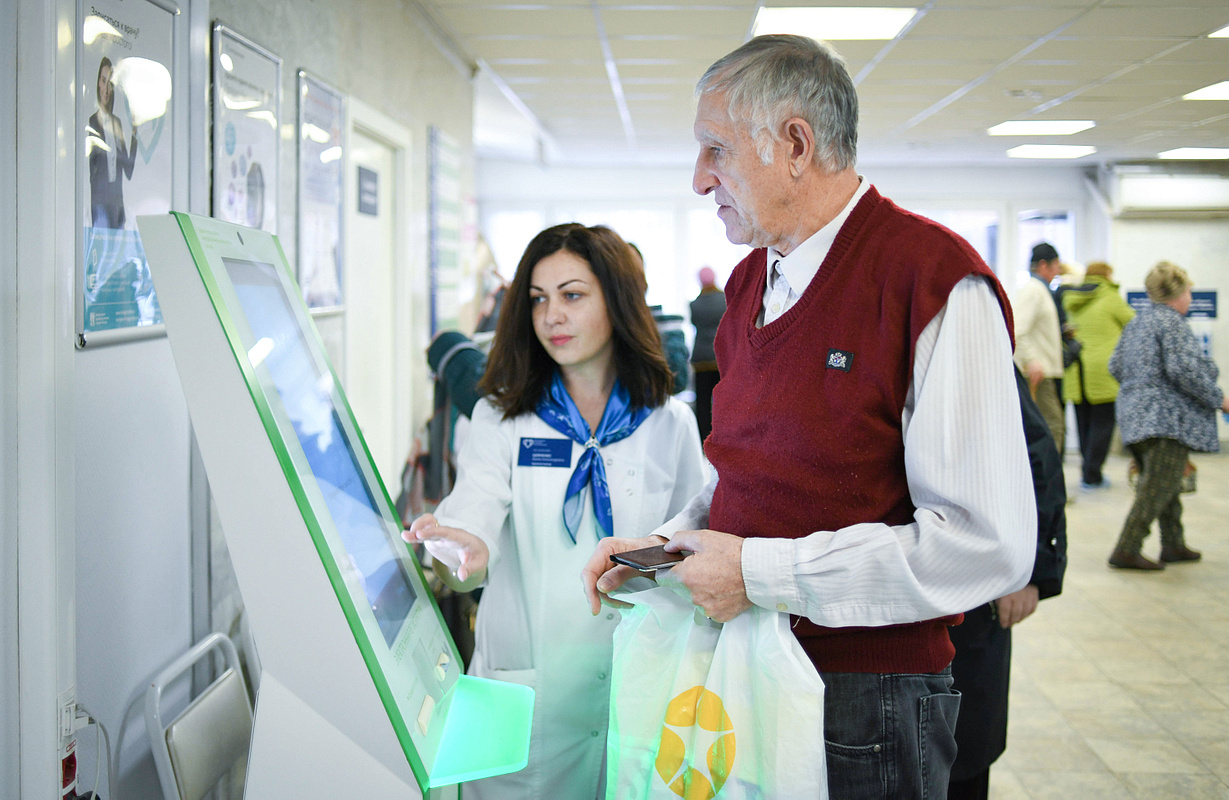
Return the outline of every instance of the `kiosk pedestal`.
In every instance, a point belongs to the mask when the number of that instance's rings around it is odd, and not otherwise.
[[[138,219],[179,376],[263,667],[247,775],[252,797],[400,797],[523,768],[527,762],[533,695],[531,688],[461,675],[459,656],[416,560],[401,539],[399,523],[275,236],[198,216],[173,214]]]

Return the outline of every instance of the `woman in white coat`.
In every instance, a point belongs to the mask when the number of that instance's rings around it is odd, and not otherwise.
[[[528,246],[505,299],[481,388],[487,395],[474,409],[470,431],[459,456],[457,485],[432,515],[419,516],[404,535],[408,542],[424,542],[445,582],[462,591],[482,585],[470,674],[532,686],[536,694],[528,767],[517,773],[464,785],[465,799],[603,798],[612,642],[618,614],[608,609],[592,616],[578,577],[601,536],[644,536],[674,515],[703,487],[706,477],[695,418],[689,407],[669,395],[671,377],[652,316],[644,301],[645,281],[622,238],[607,228],[566,224],[544,230]]]

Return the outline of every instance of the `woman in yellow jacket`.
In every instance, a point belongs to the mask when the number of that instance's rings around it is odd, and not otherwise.
[[[1112,281],[1113,270],[1106,262],[1093,262],[1088,265],[1083,285],[1063,290],[1062,303],[1082,347],[1075,361],[1066,368],[1063,381],[1064,399],[1074,404],[1082,462],[1081,491],[1092,491],[1109,487],[1109,481],[1101,475],[1115,425],[1115,402],[1119,386],[1108,370],[1108,362],[1126,324],[1136,314],[1120,295],[1118,284]]]

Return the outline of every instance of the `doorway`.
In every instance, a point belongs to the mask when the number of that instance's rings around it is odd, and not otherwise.
[[[407,129],[362,102],[350,100],[349,156],[346,177],[346,305],[343,385],[368,448],[384,482],[393,496],[410,440],[410,349],[407,342],[409,260],[405,216],[410,135]]]

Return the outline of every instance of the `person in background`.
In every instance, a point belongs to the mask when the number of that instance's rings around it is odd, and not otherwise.
[[[1066,496],[1062,465],[1045,422],[1031,397],[1024,375],[1015,370],[1037,508],[1037,541],[1032,574],[1026,587],[965,613],[964,622],[949,631],[956,651],[952,664],[953,687],[963,695],[955,732],[958,749],[947,794],[948,800],[987,800],[990,768],[1006,748],[1012,635],[1011,628],[1034,613],[1040,600],[1060,595],[1067,561]]]
[[[1115,424],[1115,401],[1119,386],[1109,371],[1108,363],[1125,326],[1136,315],[1120,294],[1118,284],[1113,283],[1113,269],[1106,262],[1092,262],[1086,267],[1084,284],[1066,288],[1062,295],[1062,302],[1081,346],[1074,363],[1067,367],[1063,379],[1064,399],[1074,405],[1082,463],[1081,491],[1087,491],[1109,488],[1110,482],[1101,472],[1108,454]]]
[[[712,420],[712,392],[720,377],[713,345],[719,323],[726,307],[724,292],[716,286],[715,272],[705,265],[698,273],[701,289],[699,294],[690,304],[691,321],[696,332],[690,360],[694,375],[694,384],[696,397],[695,409],[701,440],[706,439],[711,430]]]
[[[1061,457],[1065,440],[1065,414],[1057,383],[1063,377],[1062,334],[1057,306],[1049,288],[1050,284],[1061,272],[1062,266],[1052,245],[1043,241],[1033,248],[1030,265],[1031,279],[1017,289],[1011,300],[1015,323],[1015,363],[1026,376],[1033,398],[1046,421]]]
[[[1229,401],[1217,385],[1218,369],[1212,359],[1204,355],[1194,334],[1184,317],[1192,301],[1190,278],[1182,268],[1164,260],[1153,267],[1144,280],[1151,304],[1127,324],[1107,366],[1120,385],[1116,406],[1116,417],[1123,441],[1141,467],[1134,500],[1114,550],[1108,560],[1110,567],[1159,571],[1168,562],[1198,561],[1202,554],[1186,546],[1179,490],[1190,452],[1219,452],[1216,410],[1229,412]],[[1161,543],[1160,562],[1153,561],[1139,552],[1154,519],[1159,523]]]
[[[677,394],[685,390],[689,382],[688,353],[685,336],[682,327],[682,317],[678,315],[666,314],[661,305],[651,305],[650,310],[662,341],[662,347],[673,378],[670,393]],[[645,264],[641,250],[633,243],[629,243],[632,254],[642,273],[645,274]]]
[[[950,628],[964,611],[1024,587],[1034,559],[1036,514],[1017,391],[1012,375],[1010,309],[996,278],[970,245],[944,227],[897,207],[856,172],[857,94],[843,60],[826,44],[798,35],[757,36],[712,65],[697,85],[695,192],[713,197],[730,242],[754,247],[725,284],[727,309],[714,344],[721,377],[713,396],[713,429],[704,446],[715,475],[686,509],[654,532],[670,551],[692,553],[669,571],[699,609],[716,622],[730,621],[753,605],[793,615],[791,630],[823,679],[829,793],[839,799],[944,797],[956,748],[953,734],[960,697],[952,691]],[[644,541],[603,539],[582,574],[593,614],[634,571],[610,565],[609,555],[643,546]]]
[[[705,470],[693,413],[682,401],[669,396],[670,376],[644,296],[645,281],[624,241],[610,229],[570,224],[552,227],[535,236],[525,251],[504,301],[468,435],[460,453],[456,485],[433,513],[417,517],[403,536],[410,543],[423,543],[436,562],[437,575],[459,593],[485,584],[478,610],[470,674],[528,685],[535,689],[534,728],[528,766],[517,773],[465,784],[466,799],[604,798],[604,768],[615,613],[592,617],[578,600],[574,577],[602,537],[641,537],[679,511],[703,485]]]

